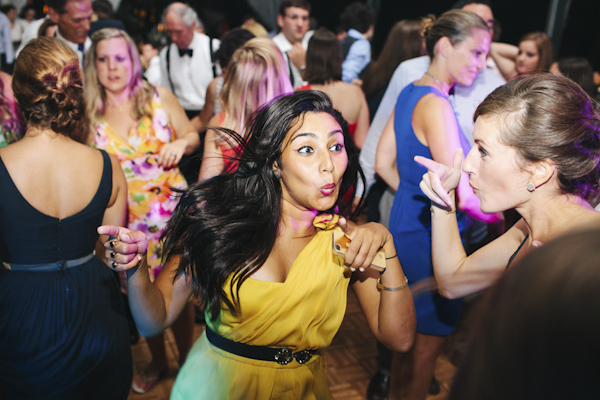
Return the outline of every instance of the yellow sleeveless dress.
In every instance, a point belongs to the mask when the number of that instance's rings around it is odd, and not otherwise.
[[[242,310],[237,316],[223,307],[217,320],[211,322],[207,313],[207,323],[214,332],[231,340],[257,346],[289,348],[295,351],[324,349],[328,346],[339,329],[345,313],[350,275],[332,251],[332,233],[337,219],[336,215],[333,220],[323,224],[318,216],[314,223],[316,227],[322,228],[301,252],[293,264],[286,281],[282,283],[261,281],[249,278],[242,284],[239,295]],[[293,399],[331,399],[322,356],[317,353],[304,365],[294,360],[285,366],[274,362],[249,359],[226,352],[211,345],[203,333],[193,347],[178,375],[171,393],[171,399],[183,400],[198,399],[214,400]],[[229,280],[224,287],[229,288]]]

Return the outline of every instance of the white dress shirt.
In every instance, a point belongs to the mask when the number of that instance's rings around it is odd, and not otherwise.
[[[204,106],[206,91],[208,86],[214,77],[213,74],[213,65],[211,60],[209,36],[194,31],[194,35],[189,47],[193,52],[192,58],[186,54],[180,57],[178,47],[173,43],[162,49],[160,53],[161,75],[161,84],[173,92],[185,110],[201,111]],[[220,41],[212,38],[213,44],[212,52],[216,51],[219,47]],[[169,69],[167,69],[167,48],[169,48]],[[217,70],[218,75],[221,71]]]
[[[162,85],[162,78],[160,62],[160,58],[158,55],[153,57],[149,60],[149,64],[144,74],[144,76],[148,82],[154,86]]]
[[[83,62],[84,53],[88,51],[91,46],[92,42],[90,38],[86,36],[86,39],[83,45],[85,51],[81,51],[79,48],[80,45],[76,43],[70,42],[70,41],[66,39],[60,34],[59,29],[57,29],[56,32],[55,37],[62,40],[64,42],[68,45],[68,47],[75,51],[80,61],[80,66],[81,64],[82,66]]]
[[[287,52],[292,49],[292,45],[287,39],[282,32],[281,32],[272,38],[273,42],[276,44],[283,54],[286,64],[286,68],[288,68],[288,74],[291,69],[292,75],[290,79],[293,83],[293,89],[303,86],[307,83],[302,79],[301,72],[287,56]],[[307,51],[308,43],[310,39],[314,33],[314,31],[308,31],[304,36],[302,43],[302,47]]]
[[[23,33],[21,39],[21,43],[19,47],[16,52],[16,57],[26,44],[32,39],[38,37],[38,32],[41,25],[45,22],[48,17],[46,17],[39,19],[31,21]]]

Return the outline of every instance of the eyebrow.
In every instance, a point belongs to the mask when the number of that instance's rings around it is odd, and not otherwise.
[[[305,137],[317,138],[317,135],[311,132],[301,132],[303,133],[299,133],[293,137],[290,141],[290,143],[294,141],[294,140],[298,138]],[[335,130],[330,132],[329,131],[328,137],[334,136],[335,135],[339,133],[343,134],[343,131],[341,130]]]

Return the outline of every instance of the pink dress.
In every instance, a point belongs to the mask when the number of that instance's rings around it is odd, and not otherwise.
[[[92,145],[97,148],[104,149],[118,158],[125,174],[128,185],[128,229],[144,231],[150,241],[147,254],[151,280],[155,278],[162,268],[162,249],[160,237],[179,200],[179,196],[171,188],[186,189],[188,184],[177,166],[166,169],[159,165],[157,161],[159,152],[162,146],[174,140],[174,132],[156,90],[151,103],[152,111],[152,118],[144,117],[136,122],[129,133],[127,141],[122,139],[106,121],[101,121],[96,128]]]

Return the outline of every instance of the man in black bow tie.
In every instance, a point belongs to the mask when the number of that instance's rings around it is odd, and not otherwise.
[[[196,11],[188,5],[178,2],[170,4],[163,13],[163,21],[166,27],[168,35],[172,43],[161,51],[160,55],[162,80],[161,84],[173,92],[183,107],[194,126],[199,130],[201,126],[198,116],[204,106],[206,90],[213,78],[220,74],[220,69],[212,62],[212,53],[218,49],[221,42],[195,30],[200,24]],[[182,160],[179,166],[189,183],[196,182],[198,173],[200,156],[194,154]]]

